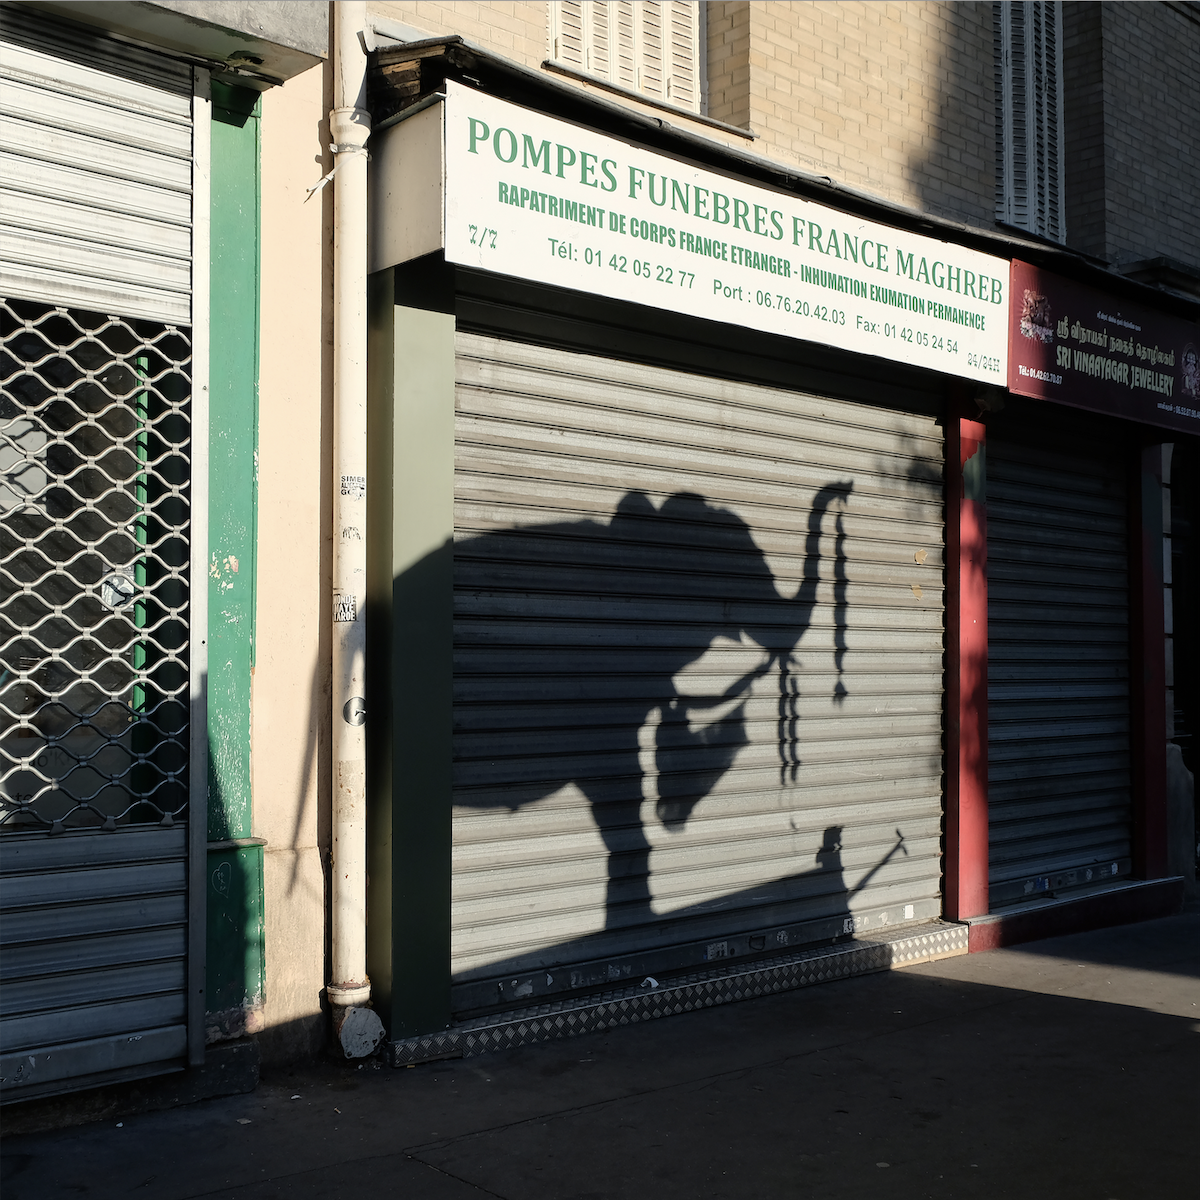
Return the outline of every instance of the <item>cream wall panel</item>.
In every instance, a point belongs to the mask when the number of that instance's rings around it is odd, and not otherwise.
[[[329,385],[323,357],[331,335],[327,267],[329,192],[306,203],[306,190],[327,170],[325,71],[319,66],[262,96],[262,203],[257,645],[252,714],[253,833],[265,839],[266,991],[264,1057],[283,1060],[315,1048],[324,1034],[319,1000],[324,978],[325,907],[320,815],[327,812],[329,781],[328,644],[321,615],[328,598],[328,446],[321,440],[328,425]]]

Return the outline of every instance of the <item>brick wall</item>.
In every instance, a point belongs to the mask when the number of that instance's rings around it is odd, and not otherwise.
[[[546,0],[387,0],[370,0],[369,10],[372,14],[402,22],[433,35],[458,34],[468,40],[530,67],[538,67],[547,57],[548,14]]]
[[[707,116],[745,129],[750,124],[750,4],[745,0],[717,0],[707,6],[708,95]]]
[[[989,228],[994,228],[995,148],[992,5],[958,0],[716,0],[707,6],[709,116],[756,133],[753,150],[902,204]],[[1200,224],[1195,219],[1200,173],[1195,130],[1200,127],[1200,6],[1182,3],[1071,3],[1064,7],[1067,238],[1070,245],[1118,264],[1164,254],[1200,265]],[[456,33],[534,68],[547,57],[548,5],[542,0],[376,0],[370,10],[434,34]]]
[[[987,4],[940,2],[881,3],[859,0],[784,3],[777,0],[752,0],[749,5],[750,45],[750,127],[762,137],[755,149],[789,160],[900,203],[990,227],[994,221],[994,121],[991,6]]]
[[[1065,171],[1066,242],[1071,247],[1100,258],[1105,258],[1105,147],[1103,47],[1101,4],[1093,2],[1080,2],[1063,5],[1063,44]]]
[[[1200,152],[1196,149],[1200,124],[1200,13],[1194,5],[1111,2],[1099,5],[1103,29],[1105,104],[1105,257],[1114,265],[1166,254],[1200,268]]]

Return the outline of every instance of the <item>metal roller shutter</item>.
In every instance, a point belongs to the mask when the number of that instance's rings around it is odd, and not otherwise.
[[[190,67],[6,3],[0,54],[0,380],[3,384],[0,502],[0,714],[0,1086],[5,1101],[176,1069],[203,1055],[202,921],[194,920],[204,878],[188,868],[204,826],[188,820],[194,793],[203,796],[204,769],[192,777],[196,707],[203,702],[191,646],[193,522],[192,283],[193,82]]]
[[[455,789],[452,948],[455,1010],[460,1013],[737,955],[755,954],[940,913],[942,638],[942,441],[932,418],[460,333],[458,356],[455,521]]]
[[[1127,514],[1125,470],[1121,450],[1074,440],[1071,451],[989,437],[987,475],[989,608],[989,851],[990,902],[995,905],[1129,874],[1131,834]]]
[[[121,1071],[140,1074],[164,1061],[182,1061],[187,1049],[186,1006],[187,915],[186,826],[133,828],[105,836],[74,829],[54,838],[34,835],[5,835],[0,870],[3,905],[0,945],[5,961],[0,987],[2,1046],[0,1069],[7,1099],[26,1092],[57,1091],[73,1082]]]
[[[0,295],[180,324],[191,323],[192,67],[6,3],[0,47]]]

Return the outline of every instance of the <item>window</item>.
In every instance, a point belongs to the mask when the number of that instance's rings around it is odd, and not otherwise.
[[[994,4],[997,163],[996,168],[996,219],[1057,241],[1065,239],[1065,212],[1063,190],[1062,3],[1021,1]]]
[[[703,4],[683,0],[664,2],[641,0],[558,0],[550,5],[551,55],[556,61],[620,86],[695,112],[702,112],[701,55]]]

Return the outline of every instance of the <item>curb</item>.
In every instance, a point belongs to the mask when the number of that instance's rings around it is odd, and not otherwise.
[[[1158,880],[1125,882],[1087,895],[1033,901],[1007,911],[962,919],[969,929],[969,951],[975,953],[1047,938],[1082,932],[1166,916],[1180,911],[1184,903],[1184,880],[1182,876]]]

